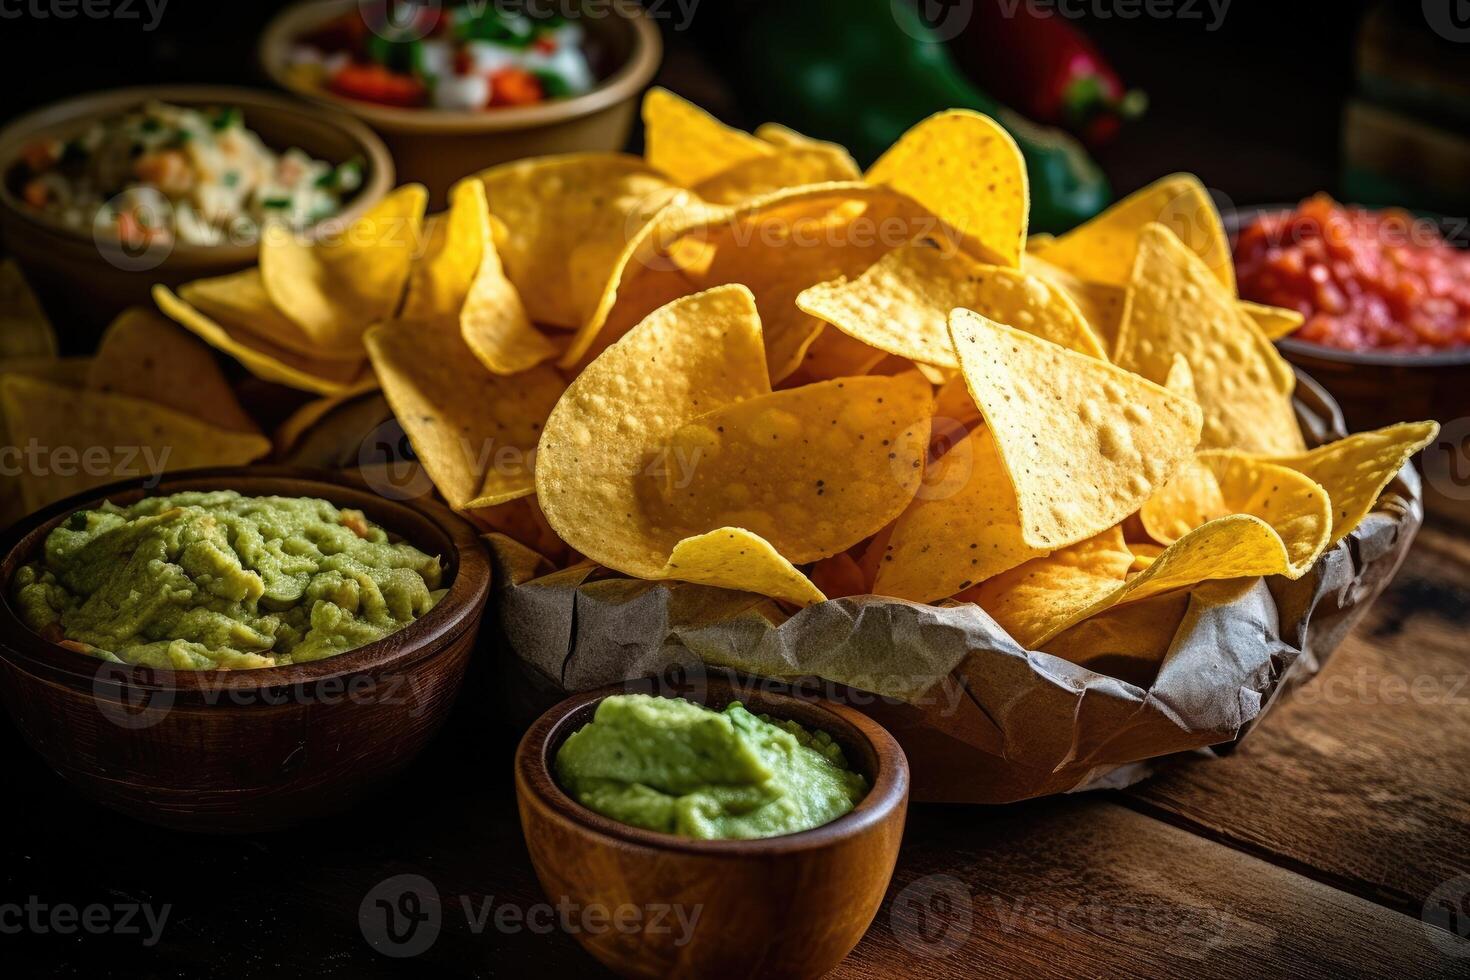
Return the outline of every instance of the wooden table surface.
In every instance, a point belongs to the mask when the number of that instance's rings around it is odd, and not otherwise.
[[[1129,791],[1051,799],[1000,808],[914,806],[895,880],[867,936],[834,977],[1109,976],[1190,977],[1470,976],[1470,942],[1424,920],[1426,904],[1462,935],[1470,935],[1470,610],[1470,537],[1426,528],[1396,582],[1320,675],[1282,705],[1228,758],[1191,760]],[[11,976],[527,976],[598,976],[597,966],[565,932],[493,924],[502,906],[524,914],[543,901],[520,836],[509,775],[514,732],[492,728],[464,706],[425,757],[383,795],[344,817],[265,838],[201,839],[144,828],[85,803],[50,774],[8,726],[0,730],[11,829],[0,846],[0,961],[25,967]],[[439,898],[442,925],[432,946],[412,959],[388,958],[368,945],[359,908],[378,884],[403,874],[421,875]],[[160,942],[145,945],[149,931],[86,936],[16,927],[23,912],[6,906],[146,905],[169,911]]]

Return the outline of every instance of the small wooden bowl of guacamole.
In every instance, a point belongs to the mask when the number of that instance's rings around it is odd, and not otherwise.
[[[613,686],[573,696],[545,713],[524,736],[516,755],[516,785],[522,825],[534,867],[549,898],[580,909],[607,909],[610,928],[579,930],[575,936],[592,955],[622,976],[821,977],[859,942],[880,905],[892,874],[904,826],[910,776],[903,752],[888,732],[860,712],[837,703],[795,698],[767,679],[711,676],[678,699],[660,697],[656,680]]]
[[[150,488],[132,480],[60,502],[11,527],[0,540],[0,699],[27,740],[63,778],[97,802],[149,823],[199,832],[236,833],[275,829],[347,807],[417,757],[449,712],[474,646],[491,575],[487,556],[474,528],[437,504],[389,500],[333,474],[287,468],[238,467],[172,473]]]

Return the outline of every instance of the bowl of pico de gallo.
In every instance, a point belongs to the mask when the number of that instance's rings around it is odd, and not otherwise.
[[[4,244],[65,333],[95,331],[128,305],[150,305],[149,292],[155,283],[172,284],[237,271],[257,262],[259,237],[268,225],[282,225],[307,237],[346,223],[370,209],[395,183],[394,167],[384,144],[370,129],[350,116],[260,90],[222,86],[172,85],[120,89],[75,97],[38,109],[0,129],[0,228]]]
[[[1351,432],[1413,419],[1435,419],[1443,426],[1439,439],[1423,452],[1426,505],[1431,512],[1470,523],[1470,290],[1470,220],[1390,208],[1376,209],[1340,204],[1324,193],[1297,203],[1239,208],[1223,217],[1231,235],[1239,295],[1244,299],[1296,310],[1304,320],[1292,333],[1275,341],[1285,357],[1325,386],[1338,402]]]
[[[267,27],[258,45],[261,64],[272,81],[294,94],[348,112],[376,130],[390,146],[401,179],[423,183],[441,205],[450,185],[465,175],[510,160],[558,153],[621,150],[632,128],[639,95],[651,81],[662,58],[659,29],[638,3],[625,0],[311,0],[284,9]]]

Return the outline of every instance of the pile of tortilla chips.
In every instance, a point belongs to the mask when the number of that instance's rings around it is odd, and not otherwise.
[[[918,124],[864,174],[843,149],[769,124],[747,135],[660,89],[644,102],[647,155],[573,154],[496,166],[455,186],[447,212],[425,218],[422,188],[403,187],[338,234],[315,240],[268,234],[258,269],[155,292],[161,310],[260,379],[315,395],[279,430],[278,451],[362,392],[380,387],[426,474],[448,504],[556,567],[580,560],[636,578],[700,583],[764,595],[799,607],[852,593],[981,605],[1022,644],[1085,660],[1094,638],[1169,628],[1190,588],[1214,578],[1301,574],[1360,521],[1404,462],[1435,435],[1433,423],[1405,424],[1308,451],[1291,407],[1295,376],[1270,343],[1301,318],[1237,299],[1225,231],[1205,189],[1190,176],[1164,178],[1064,236],[1028,238],[1026,168],[1013,140],[985,115],[946,111]],[[8,382],[7,414],[28,402],[38,381]]]

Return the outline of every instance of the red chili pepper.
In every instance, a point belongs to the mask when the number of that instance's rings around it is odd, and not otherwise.
[[[490,106],[508,106],[529,105],[541,102],[544,97],[540,82],[533,73],[520,68],[510,67],[496,72],[490,75],[491,97]]]
[[[1089,38],[1058,13],[1039,10],[1022,2],[1009,11],[1005,3],[975,3],[974,13],[966,29],[951,42],[958,61],[977,83],[998,99],[1037,122],[1063,126],[1095,146],[1113,138],[1124,120],[1138,117],[1148,104],[1143,92],[1128,89]]]
[[[424,105],[427,93],[425,87],[419,80],[409,75],[395,73],[378,64],[349,64],[338,71],[328,82],[329,90],[345,97],[392,106],[413,107]]]

